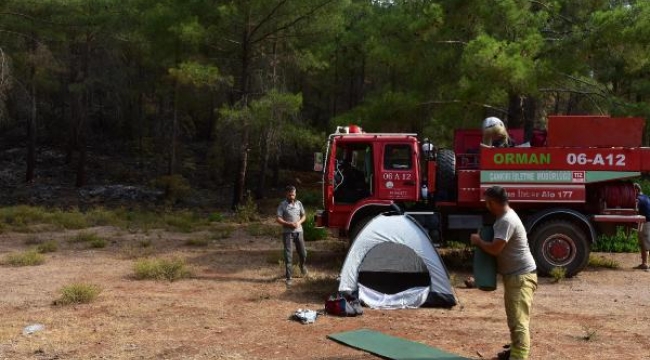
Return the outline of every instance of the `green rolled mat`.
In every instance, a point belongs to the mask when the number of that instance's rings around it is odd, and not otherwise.
[[[476,286],[481,290],[486,291],[494,291],[497,287],[497,266],[495,257],[487,253],[477,246],[474,253],[473,269],[474,277]],[[483,240],[491,242],[494,236],[493,228],[490,226],[485,226],[478,231]]]

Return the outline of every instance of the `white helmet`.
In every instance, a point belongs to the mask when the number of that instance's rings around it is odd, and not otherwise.
[[[497,127],[505,128],[504,124],[499,118],[495,117],[488,117],[483,121],[482,128],[485,132],[485,130],[490,128]]]

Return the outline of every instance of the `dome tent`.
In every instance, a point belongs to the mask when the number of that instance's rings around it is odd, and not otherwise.
[[[342,293],[357,293],[360,300],[371,308],[414,308],[422,306],[435,307],[452,307],[457,304],[447,271],[439,255],[433,246],[426,231],[409,215],[387,213],[379,215],[371,220],[357,236],[347,255],[341,271],[341,277],[338,290]]]

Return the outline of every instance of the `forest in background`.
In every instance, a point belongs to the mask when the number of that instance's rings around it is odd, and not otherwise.
[[[607,114],[650,118],[650,1],[589,0],[487,0],[483,1],[429,0],[1,0],[0,7],[0,149],[24,149],[24,163],[19,185],[42,182],[45,152],[61,152],[71,185],[82,187],[92,181],[133,183],[149,181],[212,188],[228,185],[234,207],[250,192],[261,199],[270,186],[278,185],[281,170],[310,170],[312,153],[323,148],[327,134],[337,125],[355,123],[370,131],[420,132],[441,146],[449,145],[454,128],[478,127],[484,117],[492,115],[504,119],[510,127],[522,127],[529,133],[536,127],[543,127],[547,114]],[[89,166],[89,158],[100,162],[107,156],[104,166],[114,168],[109,180],[102,166]]]

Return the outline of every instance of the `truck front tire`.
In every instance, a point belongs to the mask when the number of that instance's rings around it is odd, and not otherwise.
[[[587,235],[583,229],[573,222],[565,220],[552,220],[543,223],[533,229],[530,239],[530,246],[537,265],[538,271],[541,275],[549,275],[554,268],[565,268],[567,277],[572,277],[584,269],[588,263],[590,251],[590,245],[587,239]]]
[[[436,189],[435,199],[439,201],[455,201],[456,199],[457,188],[456,175],[456,160],[455,151],[448,149],[442,149],[438,151],[437,158]]]

